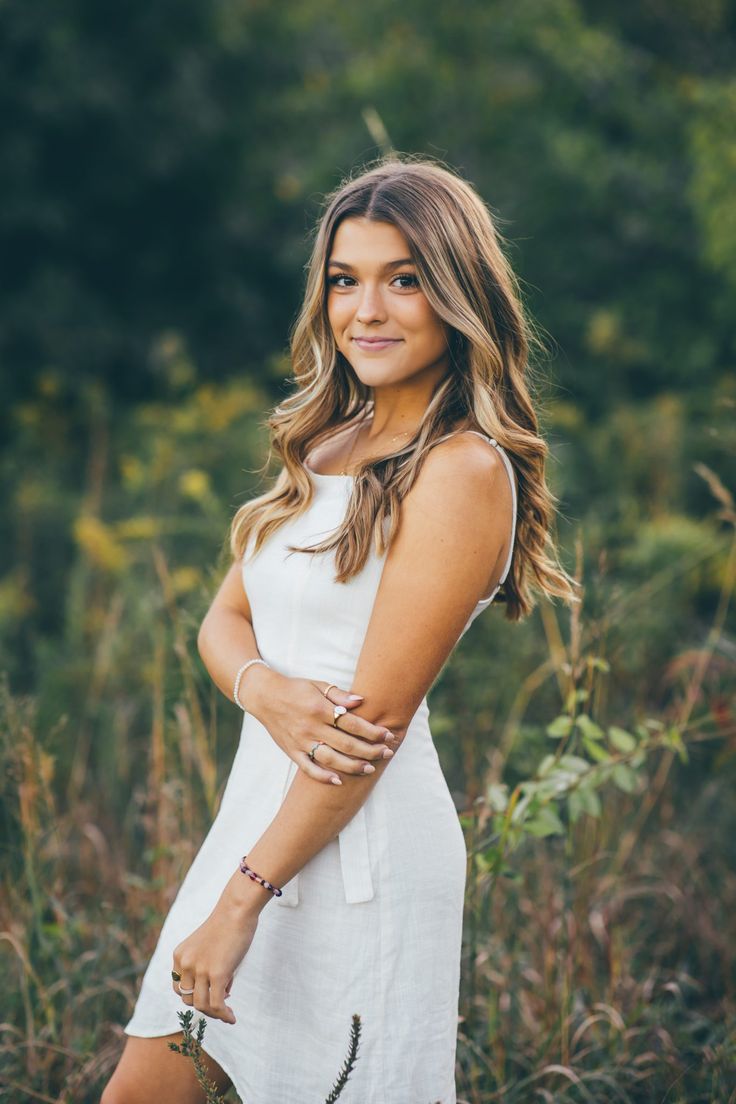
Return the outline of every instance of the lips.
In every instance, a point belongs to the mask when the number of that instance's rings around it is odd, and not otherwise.
[[[398,343],[400,339],[376,339],[354,338],[352,340],[357,344],[359,348],[366,350],[378,350],[387,348]]]

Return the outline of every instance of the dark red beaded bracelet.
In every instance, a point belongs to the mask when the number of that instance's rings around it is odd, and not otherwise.
[[[259,875],[247,865],[246,860],[247,856],[243,856],[241,863],[239,867],[240,871],[272,892],[276,896],[282,896],[282,889],[275,886],[270,882]]]

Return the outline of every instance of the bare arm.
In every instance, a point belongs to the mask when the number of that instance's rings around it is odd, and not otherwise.
[[[250,607],[242,582],[240,562],[235,562],[230,567],[200,627],[197,643],[199,653],[212,679],[225,696],[232,702],[235,677],[240,666],[248,660],[260,657],[252,622]],[[261,664],[254,664],[246,670],[241,678],[238,695],[242,703],[251,711],[251,701],[255,700],[254,687],[268,670]]]
[[[289,678],[262,664],[253,664],[241,676],[238,695],[245,708],[263,724],[276,744],[298,765],[301,771],[322,784],[341,779],[341,774],[361,772],[366,764],[371,765],[385,753],[384,730],[353,714],[357,704],[348,690],[334,685],[327,700],[317,692],[327,688],[327,680],[297,679]],[[234,680],[240,665],[253,658],[260,658],[257,641],[252,623],[252,613],[242,578],[242,561],[232,564],[220,586],[201,625],[198,637],[198,650],[213,681],[232,702]],[[311,761],[306,754],[316,740],[329,739],[330,763]],[[332,724],[332,704],[342,704],[349,712],[343,716],[338,731],[324,726]],[[321,717],[313,713],[315,701],[321,711]]]
[[[444,442],[431,451],[414,486],[402,503],[402,523],[388,554],[353,682],[365,698],[355,711],[373,723],[384,725],[402,739],[412,718],[448,658],[479,598],[489,590],[489,578],[498,579],[509,547],[512,513],[511,487],[500,456],[488,446],[467,438]],[[324,786],[298,771],[277,814],[248,854],[248,865],[276,885],[284,885],[352,819],[391,762],[377,759],[375,773],[366,777],[344,777],[342,787]],[[247,916],[259,912],[271,899],[271,893],[236,871],[222,896]]]

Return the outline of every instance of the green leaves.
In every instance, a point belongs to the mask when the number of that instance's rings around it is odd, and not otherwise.
[[[603,739],[603,731],[587,714],[580,714],[576,719],[575,723],[584,737],[586,737],[590,740],[599,740]]]
[[[627,793],[632,793],[636,790],[638,779],[635,771],[630,766],[620,763],[614,766],[611,773],[612,780],[618,788]]]
[[[616,725],[609,726],[606,732],[585,712],[574,718],[564,713],[553,720],[545,730],[548,737],[552,739],[564,739],[570,737],[575,730],[579,732],[583,748],[595,762],[607,762],[612,757],[603,745],[607,735],[608,742],[613,751],[626,755],[635,751],[637,747],[637,738],[626,730]],[[646,739],[648,734],[644,728],[643,732]]]
[[[676,727],[672,726],[663,733],[663,739],[668,747],[676,752],[682,763],[687,763],[689,758],[686,746],[683,741],[680,731]]]
[[[547,728],[546,732],[549,737],[553,739],[561,739],[567,737],[571,731],[573,726],[573,721],[572,717],[565,715],[558,716]]]
[[[569,814],[571,823],[575,823],[583,813],[596,819],[601,816],[602,806],[600,797],[596,789],[591,785],[581,785],[570,794],[568,805]]]
[[[547,737],[558,742],[558,751],[543,756],[533,777],[520,781],[511,792],[507,784],[495,782],[487,787],[485,799],[492,816],[493,835],[475,855],[479,872],[497,876],[509,873],[508,856],[528,837],[539,839],[563,835],[585,815],[597,820],[602,814],[606,788],[611,786],[626,794],[637,793],[649,754],[658,749],[674,750],[685,760],[687,753],[680,731],[673,726],[666,728],[659,720],[648,718],[634,726],[634,732],[615,724],[603,728],[588,714],[562,713],[543,728]],[[586,692],[579,691],[567,697],[572,706],[586,699]]]
[[[542,806],[537,813],[535,817],[526,822],[525,827],[525,831],[529,834],[536,837],[545,837],[551,835],[562,835],[565,831],[565,827],[557,812],[550,806]]]
[[[608,730],[608,737],[610,742],[614,749],[624,754],[627,754],[635,750],[637,743],[636,739],[627,731],[616,726],[611,726]]]

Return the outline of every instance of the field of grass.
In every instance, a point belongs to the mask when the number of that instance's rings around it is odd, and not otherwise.
[[[723,630],[733,596],[736,545],[727,530],[713,545],[718,583],[710,626],[701,626],[701,644],[676,649],[646,694],[632,694],[637,675],[623,660],[635,650],[636,608],[667,602],[672,587],[687,577],[688,563],[672,566],[606,604],[604,617],[541,607],[516,639],[496,611],[463,642],[433,689],[431,724],[462,820],[470,855],[457,1064],[458,1099],[473,1104],[555,1101],[692,1104],[736,1101],[735,943],[734,660]],[[80,555],[70,575],[65,647],[45,645],[37,694],[13,694],[7,674],[2,679],[2,963],[9,982],[0,1038],[0,1097],[6,1100],[93,1104],[117,1058],[139,981],[169,903],[213,816],[237,740],[238,713],[210,684],[195,649],[196,628],[210,586],[173,564],[157,539],[138,546],[136,566],[114,578]]]

